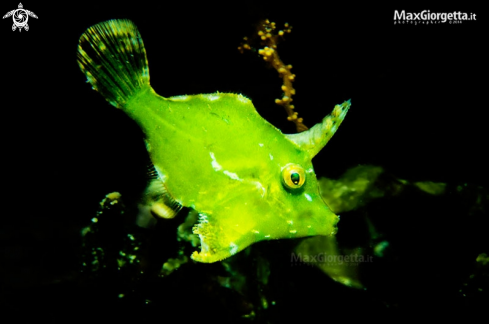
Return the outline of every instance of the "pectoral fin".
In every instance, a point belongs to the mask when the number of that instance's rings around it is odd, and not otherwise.
[[[170,194],[167,190],[165,184],[158,178],[154,178],[150,183],[146,189],[143,198],[143,204],[147,206],[150,210],[152,214],[158,217],[168,219],[174,218],[179,211],[180,211],[182,207]]]

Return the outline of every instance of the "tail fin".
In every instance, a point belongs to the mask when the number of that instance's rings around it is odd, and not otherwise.
[[[149,86],[149,72],[146,54],[142,39],[135,25],[130,20],[110,20],[95,25],[87,29],[84,34],[80,37],[77,58],[79,66],[95,90],[102,94],[109,103],[118,108],[122,108],[127,100],[141,89]]]

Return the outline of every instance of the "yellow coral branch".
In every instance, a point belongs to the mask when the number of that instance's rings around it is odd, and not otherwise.
[[[284,93],[283,98],[275,100],[276,104],[283,106],[288,114],[288,120],[295,123],[298,132],[306,131],[309,128],[303,124],[303,118],[299,118],[297,112],[293,110],[295,106],[290,103],[293,101],[292,97],[296,92],[292,85],[296,75],[291,72],[292,65],[285,65],[280,58],[277,51],[277,45],[281,37],[286,33],[290,33],[292,28],[289,24],[285,23],[284,30],[280,30],[276,33],[276,24],[267,19],[259,22],[256,35],[260,38],[263,48],[258,50],[258,54],[262,56],[265,61],[270,63],[272,67],[276,69],[283,81],[282,90]],[[244,42],[238,48],[242,54],[246,50],[251,50],[252,48],[249,44],[247,37],[244,37]]]

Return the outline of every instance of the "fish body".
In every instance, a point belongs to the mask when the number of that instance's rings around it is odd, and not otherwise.
[[[336,106],[332,114],[306,132],[286,136],[259,115],[249,99],[239,94],[221,93],[176,96],[167,98],[158,95],[150,86],[146,55],[140,35],[133,23],[127,20],[113,20],[92,26],[80,38],[78,60],[80,67],[95,90],[99,91],[111,104],[121,109],[137,122],[145,134],[146,146],[165,194],[174,205],[194,208],[199,214],[199,220],[193,230],[201,239],[201,252],[193,252],[192,259],[202,262],[215,262],[233,255],[257,241],[334,234],[338,218],[322,200],[311,160],[335,132],[350,106],[349,102]]]

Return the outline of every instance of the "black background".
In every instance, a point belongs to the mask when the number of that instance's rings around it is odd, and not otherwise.
[[[19,299],[19,309],[44,296],[41,288],[78,270],[79,229],[93,217],[99,201],[108,192],[119,191],[124,195],[134,194],[143,185],[139,178],[145,171],[145,151],[141,132],[129,118],[111,106],[87,84],[76,62],[77,42],[84,30],[95,23],[114,18],[128,18],[135,22],[144,40],[147,52],[152,86],[162,96],[219,92],[241,93],[250,98],[261,115],[286,133],[294,133],[294,125],[286,121],[285,112],[273,102],[281,96],[281,82],[276,73],[253,53],[240,54],[237,49],[243,37],[254,32],[253,24],[263,18],[269,18],[281,26],[287,21],[294,27],[278,49],[285,64],[291,64],[296,75],[294,104],[305,124],[311,126],[331,111],[335,104],[351,98],[352,106],[344,122],[331,142],[313,161],[318,176],[339,177],[347,168],[369,164],[380,165],[402,179],[488,185],[487,130],[487,11],[466,5],[436,7],[328,5],[319,6],[304,2],[266,2],[252,1],[221,4],[202,1],[197,4],[188,2],[78,2],[76,6],[65,3],[23,2],[24,8],[33,11],[39,18],[29,18],[30,31],[13,32],[11,18],[0,21],[2,86],[1,91],[1,138],[3,185],[0,234],[3,252],[1,267],[2,302],[10,301],[12,291],[25,291],[26,303]],[[477,13],[477,21],[456,24],[418,25],[394,25],[394,9],[415,12],[426,9],[436,12],[462,11]],[[0,8],[5,13],[17,7],[18,2],[4,1]],[[411,226],[423,226],[410,219],[404,230],[409,233]],[[35,291],[36,297],[26,297]]]

